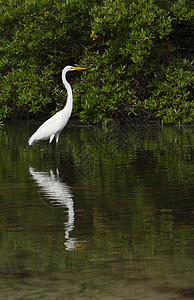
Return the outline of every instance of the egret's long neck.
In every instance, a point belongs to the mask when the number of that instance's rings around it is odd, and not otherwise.
[[[72,110],[73,101],[73,98],[72,89],[69,83],[67,82],[66,77],[66,73],[64,72],[62,72],[62,78],[63,84],[64,84],[67,91],[68,97],[67,96],[67,101],[65,107],[65,108],[69,110],[70,114]]]

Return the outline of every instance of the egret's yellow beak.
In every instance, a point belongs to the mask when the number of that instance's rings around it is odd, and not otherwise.
[[[72,67],[72,69],[79,70],[85,70],[87,68],[79,67]]]

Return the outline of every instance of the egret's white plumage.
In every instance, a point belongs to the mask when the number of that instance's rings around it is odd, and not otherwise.
[[[58,112],[42,124],[37,130],[31,137],[29,140],[29,145],[32,145],[36,142],[40,140],[45,140],[49,139],[49,146],[55,136],[56,141],[56,145],[58,142],[60,133],[66,125],[71,115],[72,110],[73,100],[72,90],[70,84],[67,82],[66,77],[66,73],[69,71],[80,70],[85,69],[87,68],[83,68],[68,66],[67,66],[63,69],[62,74],[62,80],[68,93],[67,102],[65,106],[62,110]]]

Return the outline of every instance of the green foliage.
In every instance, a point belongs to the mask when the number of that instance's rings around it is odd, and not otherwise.
[[[150,83],[150,87],[151,95],[148,102],[144,101],[145,108],[152,108],[158,111],[157,116],[161,118],[165,122],[184,122],[182,123],[191,122],[194,118],[194,101],[192,101],[190,89],[194,80],[194,76],[191,67],[192,65],[188,59],[171,59],[171,63],[167,66],[165,63],[160,65],[160,70],[157,74],[158,77],[153,79]]]
[[[89,81],[90,85],[87,90],[85,102],[81,102],[82,111],[81,116],[84,118],[91,117],[96,121],[104,120],[109,121],[111,117],[126,112],[129,114],[138,115],[144,114],[146,118],[158,117],[164,122],[187,123],[193,120],[194,103],[192,91],[193,75],[192,21],[193,11],[191,10],[189,1],[178,1],[171,3],[170,1],[160,2],[141,0],[134,2],[126,0],[119,1],[107,0],[100,4],[93,7],[91,11],[92,17],[92,36],[94,40],[95,46],[99,52],[89,50],[82,61],[86,64],[92,65],[93,77],[93,82],[91,86],[91,74],[86,75],[85,81]],[[83,91],[87,88],[84,82]]]
[[[116,1],[109,0],[105,1],[105,5],[101,7],[96,7],[93,9],[94,19],[93,24],[94,31],[106,37],[106,44],[109,48],[108,52],[114,57],[120,55],[122,59],[128,58],[133,62],[141,66],[146,58],[150,53],[151,49],[154,44],[154,40],[161,39],[171,32],[171,17],[166,15],[163,11],[156,6],[153,1],[140,0],[135,2],[118,0]]]
[[[80,115],[82,119],[87,119],[92,120],[96,122],[109,122],[113,117],[117,117],[119,113],[123,115],[127,105],[128,109],[128,112],[135,113],[136,101],[135,91],[132,89],[134,88],[128,89],[130,83],[129,79],[121,80],[122,76],[124,78],[126,74],[126,65],[116,66],[116,68],[114,64],[109,64],[106,56],[106,52],[101,55],[98,51],[95,56],[88,54],[86,59],[82,60],[82,64],[86,65],[89,61],[90,70],[83,76],[87,78],[80,84],[80,83],[75,84],[75,89],[78,93],[81,99],[81,102],[75,102],[75,109],[81,108]],[[86,94],[83,92],[87,90]],[[89,81],[90,85],[87,85]]]
[[[70,0],[61,2],[48,0],[40,1],[33,0],[26,2],[17,0],[8,2],[4,0],[2,3],[0,29],[2,43],[0,49],[0,68],[3,79],[0,84],[2,93],[0,97],[0,117],[5,118],[18,112],[26,114],[41,111],[55,111],[63,106],[66,98],[64,89],[62,88],[60,75],[63,67],[68,64],[76,64],[88,67],[88,71],[74,84],[74,111],[80,115],[81,119],[97,122],[108,122],[113,118],[128,118],[128,115],[139,116],[149,119],[155,117],[159,118],[162,122],[187,123],[193,120],[194,103],[193,98],[193,15],[192,2],[188,0],[165,1],[143,0],[134,1],[126,0],[108,0],[102,1]]]
[[[50,108],[55,109],[56,103],[64,101],[64,93],[60,86],[61,82],[60,74],[62,69],[66,64],[71,63],[79,56],[82,51],[83,47],[87,45],[87,29],[88,23],[87,4],[84,5],[84,1],[64,1],[59,3],[50,0],[44,1],[17,1],[2,1],[1,6],[1,14],[0,33],[1,37],[0,58],[0,71],[2,75],[2,80],[0,84],[1,93],[0,100],[0,117],[8,117],[11,113],[15,114],[17,110],[27,112],[34,112]],[[83,14],[85,14],[85,18],[83,20]]]

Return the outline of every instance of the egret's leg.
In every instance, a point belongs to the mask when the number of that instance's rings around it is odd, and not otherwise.
[[[58,161],[58,146],[59,134],[57,134],[55,138],[56,138],[56,158]]]
[[[46,153],[46,157],[48,157],[48,152],[50,147],[50,143],[49,141],[48,147]]]
[[[56,139],[56,147],[58,147],[59,135],[58,133],[55,137]]]
[[[55,134],[53,134],[50,136],[49,145],[51,143],[55,136]]]
[[[50,147],[50,145],[52,141],[55,136],[53,133],[50,137],[49,144],[46,152],[46,156],[48,156],[48,152]]]

